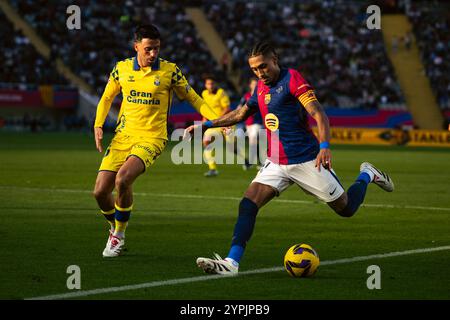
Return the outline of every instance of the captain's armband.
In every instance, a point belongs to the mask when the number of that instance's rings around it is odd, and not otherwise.
[[[309,90],[299,96],[298,99],[301,103],[304,107],[305,106],[309,103],[314,101],[318,101],[315,94],[313,90]]]

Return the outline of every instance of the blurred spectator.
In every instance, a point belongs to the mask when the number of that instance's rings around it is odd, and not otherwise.
[[[228,74],[227,73],[229,69],[229,57],[227,53],[224,53],[221,59],[222,70],[224,74]]]
[[[397,36],[395,34],[392,38],[391,44],[392,50],[392,51],[395,55],[398,51],[398,45],[399,41]]]
[[[411,48],[413,37],[411,31],[409,31],[403,36],[402,41],[403,39],[403,44],[405,48],[405,49],[410,50]]]

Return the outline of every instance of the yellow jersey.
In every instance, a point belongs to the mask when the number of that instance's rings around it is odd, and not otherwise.
[[[137,56],[117,62],[111,73],[104,92],[98,105],[94,127],[102,127],[115,97],[121,92],[123,97],[116,128],[116,133],[120,132],[132,136],[159,138],[167,140],[167,123],[174,91],[180,100],[186,100],[204,117],[211,120],[221,116],[207,105],[203,99],[191,88],[181,71],[175,64],[159,58],[149,67],[139,67]]]
[[[229,108],[230,106],[230,101],[229,97],[226,92],[222,88],[218,88],[216,92],[215,93],[211,93],[207,90],[205,89],[202,93],[202,97],[207,104],[218,114],[221,116],[225,114]]]

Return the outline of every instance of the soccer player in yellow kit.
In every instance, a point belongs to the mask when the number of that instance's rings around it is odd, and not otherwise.
[[[225,90],[217,86],[216,78],[212,75],[207,75],[204,77],[205,83],[205,89],[202,93],[202,97],[209,106],[214,109],[217,114],[224,115],[230,111],[230,100],[228,95]],[[213,128],[207,130],[204,134],[203,139],[204,153],[204,157],[208,165],[209,169],[205,174],[206,177],[213,177],[218,175],[217,165],[215,159],[215,150],[209,147],[215,137],[223,134],[222,128]],[[238,155],[244,158],[245,163],[243,167],[246,169],[251,166],[245,156],[245,152],[236,144],[236,146],[233,145],[233,152]],[[233,138],[234,140],[234,135],[225,135],[225,139],[228,141]],[[204,118],[203,121],[207,121]]]
[[[129,58],[117,63],[110,75],[106,88],[98,105],[94,128],[96,146],[99,152],[103,152],[102,144],[103,134],[102,127],[115,97],[122,91],[123,98],[116,129],[115,135],[105,153],[99,169],[95,185],[94,196],[103,214],[111,226],[107,244],[103,252],[103,257],[115,257],[121,254],[124,244],[124,235],[133,206],[132,184],[138,176],[145,172],[147,168],[153,164],[165,147],[168,139],[167,134],[167,121],[174,91],[180,99],[186,99],[204,118],[211,119],[221,116],[207,105],[190,86],[178,67],[174,64],[158,57],[160,48],[160,33],[154,25],[143,25],[137,27],[134,34],[134,48],[137,53],[135,57]],[[117,194],[115,200],[112,193],[115,187]]]

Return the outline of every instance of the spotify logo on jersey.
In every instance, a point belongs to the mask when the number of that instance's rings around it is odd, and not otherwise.
[[[265,117],[265,124],[266,128],[273,132],[277,130],[279,126],[279,121],[278,117],[274,114],[272,113],[268,113]]]

